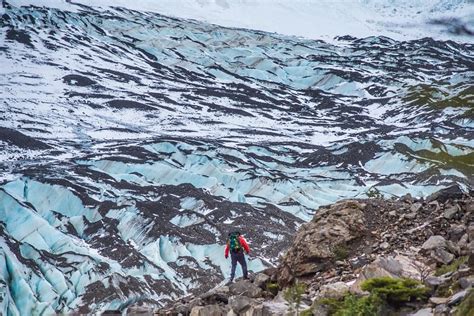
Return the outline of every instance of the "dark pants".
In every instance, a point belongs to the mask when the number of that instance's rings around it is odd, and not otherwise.
[[[239,252],[231,252],[231,264],[232,264],[230,280],[232,281],[234,279],[237,262],[241,265],[244,279],[245,278],[247,278],[247,267],[245,258],[244,253],[243,251]]]

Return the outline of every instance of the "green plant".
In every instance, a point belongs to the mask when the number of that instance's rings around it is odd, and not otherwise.
[[[303,316],[311,316],[313,315],[312,310],[310,307],[309,309],[308,309],[301,311],[302,312],[298,315]]]
[[[456,310],[455,315],[456,316],[470,316],[474,315],[474,290],[471,289]]]
[[[380,307],[382,304],[380,300],[376,295],[372,295],[361,297],[356,296],[352,294],[348,294],[341,300],[330,298],[322,299],[317,303],[324,305],[328,308],[328,314],[334,316],[377,316],[380,310]]]
[[[324,305],[327,309],[329,315],[334,316],[375,316],[381,314],[384,309],[398,307],[403,303],[418,300],[425,298],[429,290],[418,281],[410,279],[400,279],[388,277],[382,277],[365,280],[361,285],[361,289],[369,292],[369,296],[356,296],[352,294],[347,294],[343,299],[339,300],[331,298],[324,298],[317,302],[317,304]]]
[[[334,255],[336,260],[343,260],[348,258],[349,253],[347,247],[343,244],[341,244],[334,247],[333,252]]]
[[[440,276],[449,272],[454,272],[458,270],[461,265],[467,262],[468,258],[468,256],[464,256],[455,260],[451,263],[447,265],[444,265],[440,267],[435,271],[435,275],[438,276]]]
[[[267,291],[271,293],[275,296],[277,295],[279,290],[279,286],[278,283],[271,282],[267,282],[265,287]]]
[[[306,284],[297,282],[294,283],[294,284],[285,290],[284,294],[284,298],[290,305],[290,310],[294,311],[298,316],[299,314],[299,310],[301,302],[302,296],[305,293],[306,289]]]
[[[405,302],[409,302],[426,298],[429,289],[422,285],[422,283],[416,280],[404,278],[379,277],[366,280],[361,285],[361,289],[375,295],[391,305],[398,305]]]
[[[366,195],[370,198],[383,198],[383,194],[376,188],[375,187],[371,187],[366,193]]]

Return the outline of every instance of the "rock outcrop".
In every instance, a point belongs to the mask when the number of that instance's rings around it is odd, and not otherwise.
[[[385,200],[381,199],[347,200],[319,209],[313,219],[301,227],[296,235],[292,245],[281,259],[279,266],[256,275],[249,280],[241,280],[229,286],[223,286],[201,296],[197,305],[196,299],[178,303],[189,307],[183,315],[202,315],[207,312],[216,315],[285,315],[289,310],[288,304],[283,298],[285,289],[302,282],[306,284],[305,291],[300,298],[302,307],[314,315],[329,315],[329,309],[318,303],[323,299],[341,299],[350,293],[357,296],[368,295],[360,286],[367,280],[382,277],[414,279],[423,284],[428,290],[428,297],[409,304],[393,307],[388,312],[416,315],[453,315],[457,310],[466,309],[459,304],[473,299],[471,290],[474,285],[474,200],[472,196],[450,188],[444,192],[439,192],[426,199],[415,199],[408,195],[398,199]],[[169,314],[177,310],[175,306],[159,314]],[[270,291],[269,285],[275,286],[278,281],[277,291]]]

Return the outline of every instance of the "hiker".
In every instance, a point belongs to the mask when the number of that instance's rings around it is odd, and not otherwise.
[[[234,278],[237,262],[239,262],[242,268],[243,276],[244,280],[248,278],[247,271],[247,267],[245,258],[244,251],[249,255],[250,249],[246,241],[242,235],[238,232],[233,232],[229,234],[226,244],[225,251],[225,258],[228,258],[230,251],[231,257],[231,262],[232,266],[231,271],[230,282],[232,282]]]

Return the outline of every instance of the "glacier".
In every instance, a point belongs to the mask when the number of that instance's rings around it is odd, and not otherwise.
[[[1,10],[0,71],[0,271],[0,315],[47,315],[55,313],[122,311],[135,304],[162,306],[182,296],[212,288],[229,276],[230,263],[222,257],[227,233],[241,229],[253,248],[248,267],[255,272],[278,262],[279,255],[288,247],[297,228],[312,217],[317,208],[347,198],[363,198],[377,194],[388,198],[408,194],[421,198],[456,183],[465,191],[474,189],[473,45],[460,37],[411,39],[373,35],[365,37],[340,36],[327,41],[239,28],[229,28],[174,16],[112,5],[99,8],[87,1],[65,2],[51,0],[48,7],[33,5],[27,1],[3,1]],[[462,2],[452,1],[454,9]]]

